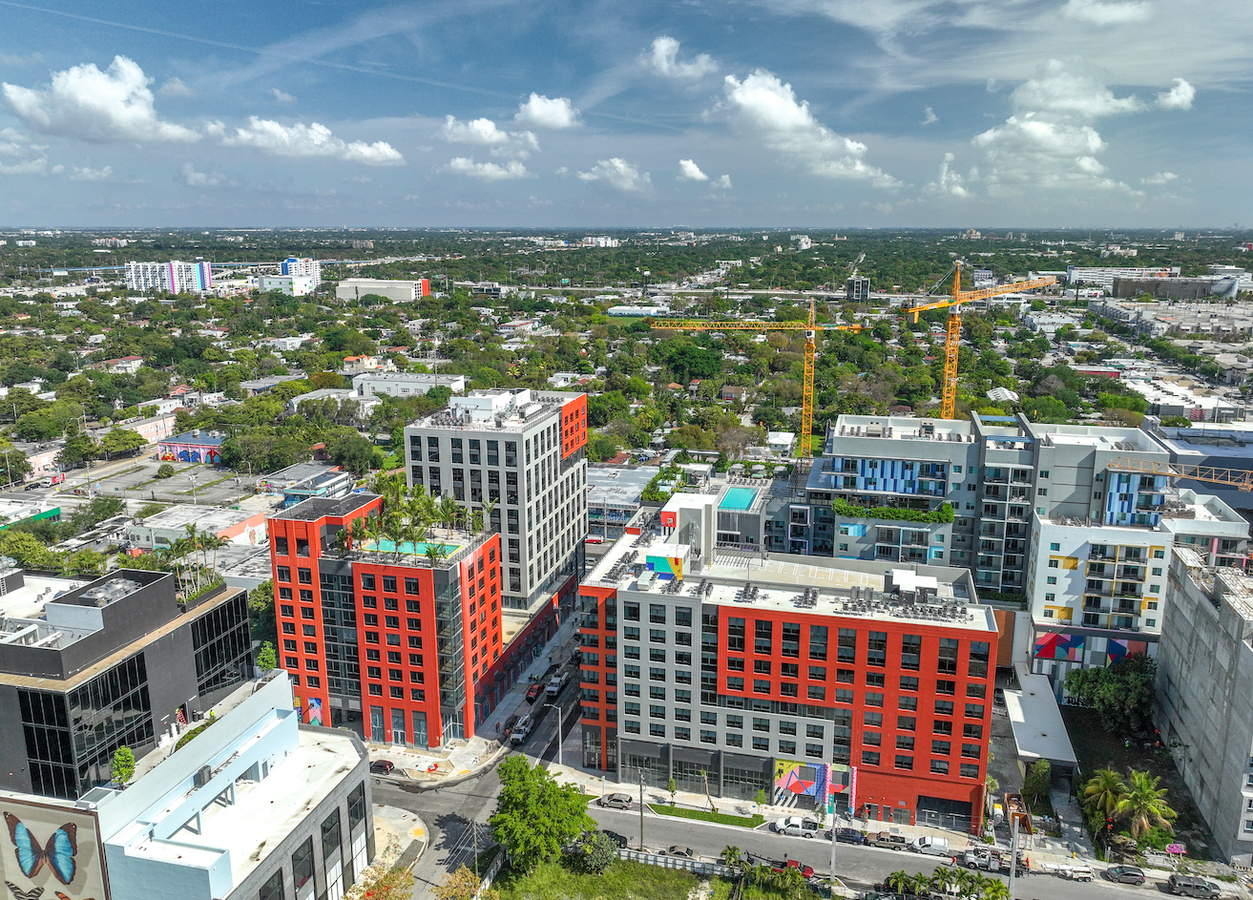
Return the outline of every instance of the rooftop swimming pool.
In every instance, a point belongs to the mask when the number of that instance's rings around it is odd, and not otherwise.
[[[372,541],[366,542],[365,549],[388,553],[394,553],[398,551],[403,556],[425,556],[429,547],[440,547],[445,557],[450,556],[461,548],[460,544],[418,542],[415,547],[414,542],[406,541],[400,542],[399,547],[395,541],[383,539],[377,542]]]
[[[758,492],[757,488],[739,487],[731,487],[726,492],[719,506],[721,510],[741,511],[748,510],[754,502]]]

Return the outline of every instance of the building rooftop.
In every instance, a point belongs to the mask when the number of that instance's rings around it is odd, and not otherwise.
[[[1028,761],[1044,759],[1052,763],[1070,767],[1077,766],[1077,761],[1049,679],[1043,675],[1031,674],[1023,663],[1018,663],[1015,667],[1019,685],[1019,690],[1005,690],[1006,709],[1013,733],[1019,758]]]
[[[256,513],[251,511],[200,505],[177,504],[141,520],[141,524],[143,528],[179,530],[194,524],[200,532],[219,532],[251,519]]]
[[[58,507],[45,501],[32,501],[0,497],[0,525],[21,521],[42,513],[49,513]]]
[[[526,389],[491,389],[473,391],[466,395],[452,398],[447,407],[415,422],[411,427],[460,430],[518,432],[550,416],[559,414],[560,406],[578,395],[571,392],[541,391]]]
[[[272,489],[281,489],[290,485],[321,474],[331,471],[336,468],[329,463],[302,462],[258,478],[258,484],[263,490]]]
[[[380,495],[361,492],[338,498],[310,498],[294,506],[277,513],[273,518],[278,519],[289,519],[303,521],[313,521],[326,517],[346,517],[376,499]]]
[[[354,384],[360,381],[388,381],[406,383],[427,383],[441,385],[451,385],[460,383],[465,381],[465,376],[461,375],[418,373],[390,372],[370,372],[354,375],[352,379]]]
[[[93,579],[87,578],[69,579],[24,573],[24,586],[9,591],[0,597],[0,631],[5,631],[8,620],[17,618],[26,619],[33,619],[42,617],[45,605],[60,595],[87,585]],[[12,559],[0,558],[0,575],[8,574],[12,569]]]
[[[589,506],[617,505],[622,506],[636,505],[640,502],[642,491],[657,473],[657,469],[652,467],[609,466],[597,464],[590,464],[587,471],[588,477],[587,502]]]
[[[192,444],[204,446],[219,446],[228,438],[224,433],[194,429],[191,431],[182,433],[164,438],[159,443],[175,443]]]

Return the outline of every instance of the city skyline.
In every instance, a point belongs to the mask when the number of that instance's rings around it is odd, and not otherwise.
[[[66,5],[58,10],[0,1],[0,221],[7,225],[150,226],[300,225],[609,227],[660,224],[695,226],[947,227],[970,221],[993,227],[1223,227],[1238,221],[1251,183],[1241,153],[1253,60],[1253,9],[1227,0],[1166,4],[1152,0],[1026,0],[1010,3],[891,0],[867,8],[841,0],[575,6],[485,0],[475,3],[316,5],[283,2],[252,8]]]

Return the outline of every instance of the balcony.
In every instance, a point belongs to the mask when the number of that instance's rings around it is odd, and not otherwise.
[[[1143,581],[1145,577],[1146,568],[1137,566],[1120,566],[1117,571],[1117,579],[1124,580]]]

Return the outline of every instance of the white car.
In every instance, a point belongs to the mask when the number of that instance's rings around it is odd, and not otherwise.
[[[814,838],[820,828],[817,821],[800,816],[791,816],[779,819],[773,823],[773,828],[776,833]]]

